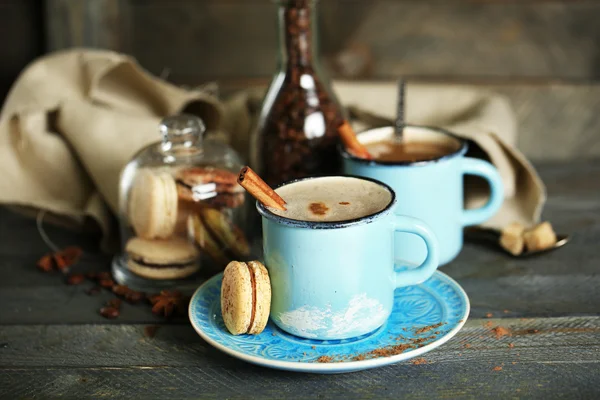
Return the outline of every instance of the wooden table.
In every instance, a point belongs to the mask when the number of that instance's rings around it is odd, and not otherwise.
[[[369,371],[331,376],[284,372],[257,367],[232,358],[212,348],[199,338],[185,319],[167,323],[151,314],[148,306],[125,304],[120,318],[111,322],[98,315],[98,308],[113,295],[107,292],[96,296],[85,295],[85,290],[92,285],[66,286],[58,274],[48,275],[35,269],[35,262],[47,249],[36,230],[35,222],[0,208],[0,397],[10,399],[39,397],[98,398],[285,398],[401,398],[461,397],[468,398],[598,398],[600,394],[600,221],[600,159],[592,162],[558,163],[539,165],[540,172],[548,187],[549,198],[544,215],[558,231],[573,234],[572,241],[563,249],[540,257],[518,260],[476,244],[467,244],[458,259],[441,269],[462,285],[470,297],[472,306],[470,318],[460,333],[446,344],[425,356],[427,364],[417,365],[407,362]],[[48,227],[48,235],[61,246],[78,243],[89,245],[90,240],[58,228]],[[512,336],[498,339],[490,332],[490,326],[501,325],[512,330]],[[87,262],[98,268],[108,265],[110,258],[95,255]],[[143,334],[146,325],[161,325],[153,339]]]

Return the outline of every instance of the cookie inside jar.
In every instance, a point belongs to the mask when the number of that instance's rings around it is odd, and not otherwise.
[[[201,138],[205,129],[203,124],[197,117],[182,115],[163,119],[159,127],[164,139],[142,149],[122,171],[120,186],[120,216],[122,251],[113,261],[113,273],[116,280],[138,290],[156,289],[170,287],[185,288],[196,288],[199,281],[223,270],[231,260],[244,260],[250,257],[250,246],[245,227],[247,202],[245,191],[237,183],[237,172],[241,167],[241,161],[235,152],[223,143]]]
[[[212,167],[193,167],[177,170],[174,176],[177,188],[178,198],[178,217],[175,232],[185,232],[198,248],[202,258],[203,265],[206,264],[208,272],[215,272],[222,271],[231,260],[246,259],[250,256],[250,246],[240,222],[246,197],[245,192],[242,187],[237,184],[237,175],[231,171]]]

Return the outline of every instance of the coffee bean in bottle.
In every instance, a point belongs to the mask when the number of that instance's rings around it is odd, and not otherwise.
[[[251,164],[269,185],[275,185],[297,178],[340,173],[340,163],[336,148],[338,142],[337,129],[343,119],[342,111],[331,89],[328,81],[320,68],[316,45],[318,41],[315,28],[317,0],[279,0],[277,3],[279,19],[279,68],[266,94],[257,128],[251,144]]]

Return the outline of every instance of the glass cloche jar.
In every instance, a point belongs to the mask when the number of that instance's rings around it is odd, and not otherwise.
[[[121,174],[119,193],[119,217],[122,251],[113,259],[113,275],[118,282],[137,290],[154,290],[168,287],[195,288],[198,279],[223,270],[230,260],[243,260],[249,257],[250,249],[244,228],[246,193],[237,183],[237,174],[242,166],[240,158],[231,148],[219,142],[203,139],[205,127],[202,121],[194,116],[183,114],[162,119],[159,129],[163,140],[145,147],[126,165]]]

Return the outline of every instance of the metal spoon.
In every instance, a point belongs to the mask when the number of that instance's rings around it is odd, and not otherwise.
[[[395,138],[398,142],[402,141],[403,136],[403,132],[405,125],[405,81],[401,79],[398,82],[398,87],[397,110],[397,114],[395,122]]]
[[[525,251],[518,255],[514,255],[503,248],[500,244],[501,231],[496,229],[479,227],[469,227],[464,230],[465,236],[466,239],[477,242],[485,242],[494,245],[494,247],[516,258],[523,258],[542,254],[554,250],[567,244],[570,238],[567,234],[557,234],[557,242],[551,247],[543,250]]]

